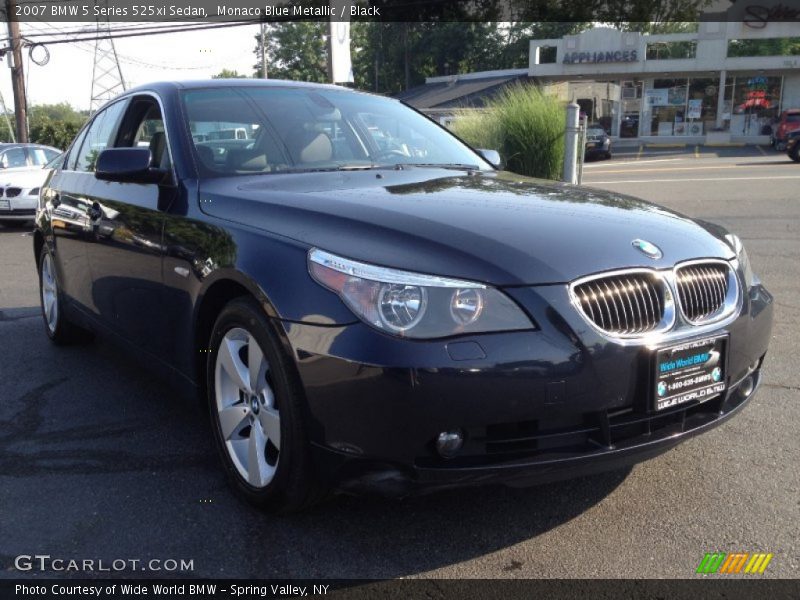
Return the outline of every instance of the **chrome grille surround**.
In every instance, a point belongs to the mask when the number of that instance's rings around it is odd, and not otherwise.
[[[729,262],[721,260],[704,259],[682,263],[676,266],[674,270],[675,288],[681,315],[689,324],[696,325],[714,323],[723,319],[737,310],[739,298],[739,287],[735,271]]]
[[[671,287],[661,272],[650,269],[627,269],[618,271],[601,273],[576,280],[569,286],[569,292],[573,303],[585,319],[603,334],[624,339],[636,339],[666,331],[673,327],[676,317],[675,303]]]
[[[739,279],[737,275],[738,263],[735,259],[728,261],[720,259],[699,259],[680,263],[669,269],[631,268],[599,273],[577,279],[568,285],[568,291],[571,302],[583,319],[596,331],[604,337],[623,345],[648,345],[705,333],[726,325],[736,319],[742,306]],[[627,297],[619,292],[620,277],[650,277],[653,285],[663,293],[663,311],[657,324],[653,328],[651,319],[648,327],[620,327],[620,322],[615,319],[608,320],[608,309],[614,310],[610,303],[601,318],[596,304],[592,305],[594,312],[589,308],[588,301],[601,302],[604,298],[597,294],[598,288],[613,292],[613,287],[605,288],[604,281],[617,280],[618,292],[615,299],[619,302],[624,301],[627,314],[637,316],[635,304],[628,304]],[[698,267],[707,269],[726,270],[727,274],[724,302],[720,308],[707,314],[693,312],[694,300],[681,304],[678,283],[679,276],[694,273],[685,269]],[[597,299],[585,296],[587,291],[594,291]],[[639,309],[643,307],[640,296]],[[703,306],[698,297],[698,306]],[[632,291],[628,289],[628,297]]]

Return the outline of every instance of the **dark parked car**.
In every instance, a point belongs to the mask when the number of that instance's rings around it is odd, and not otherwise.
[[[585,158],[603,158],[607,159],[611,158],[611,140],[606,131],[600,124],[589,124],[586,130]]]
[[[790,134],[800,129],[800,109],[790,109],[782,112],[775,124],[774,132],[771,136],[771,145],[776,149],[780,151],[786,149],[787,144]]]
[[[620,467],[652,457],[739,414],[759,385],[772,322],[772,298],[753,273],[739,238],[716,225],[690,219],[632,197],[521,177],[496,168],[432,121],[394,100],[331,86],[254,80],[159,83],[130,90],[95,113],[43,188],[33,241],[40,277],[45,332],[58,345],[86,338],[86,330],[109,333],[149,364],[199,394],[207,404],[221,460],[235,489],[255,504],[277,509],[301,508],[331,488],[401,495],[447,487],[497,482],[524,485]],[[214,131],[250,131],[243,140]]]
[[[800,130],[791,131],[787,136],[786,145],[786,154],[795,162],[800,162]]]

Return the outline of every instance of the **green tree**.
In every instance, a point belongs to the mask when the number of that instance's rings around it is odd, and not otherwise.
[[[523,68],[528,65],[529,39],[555,37],[578,32],[590,26],[590,22],[550,23],[521,22],[517,23],[465,22],[431,22],[413,23],[391,22],[355,22],[352,27],[352,45],[355,86],[385,93],[395,93],[413,86],[423,84],[426,77],[496,69]]]
[[[730,40],[728,44],[728,57],[777,56],[785,56],[800,55],[800,37],[794,37],[792,38],[743,39],[734,40]]]
[[[69,145],[89,116],[86,111],[77,111],[67,103],[35,105],[28,110],[29,136],[31,142],[49,145],[57,148],[64,149]]]
[[[247,78],[247,75],[241,74],[236,70],[226,69],[228,68],[223,68],[220,72],[212,76],[213,79],[224,79]]]
[[[267,42],[268,74],[270,78],[323,83],[328,81],[327,56],[327,38],[329,26],[327,22],[307,22],[303,21],[272,24],[267,26]],[[260,59],[255,66],[255,77],[263,77]],[[260,36],[256,36],[255,55],[260,58]]]

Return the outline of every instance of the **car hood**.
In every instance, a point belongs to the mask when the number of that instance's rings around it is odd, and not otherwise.
[[[523,177],[505,172],[475,173],[425,168],[246,176],[201,180],[199,188],[201,210],[216,217],[284,236],[349,258],[395,268],[478,281],[498,286],[563,283],[587,274],[625,267],[667,268],[681,261],[702,257],[733,258],[732,250],[724,241],[725,229],[697,222],[663,208],[629,196]],[[641,238],[659,247],[664,256],[652,260],[631,244]]]
[[[31,187],[39,187],[44,183],[51,169],[39,168],[33,169],[7,170],[0,171],[0,186],[5,187],[20,187],[24,188]]]

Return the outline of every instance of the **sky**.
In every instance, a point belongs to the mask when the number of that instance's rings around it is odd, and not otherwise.
[[[209,78],[226,67],[251,76],[256,59],[254,51],[259,25],[242,26],[194,32],[174,33],[118,39],[114,40],[124,79],[129,87],[159,80],[184,80]],[[46,65],[39,66],[28,60],[27,49],[24,53],[28,98],[28,105],[68,102],[76,109],[88,109],[90,101],[94,50],[94,42],[49,45],[50,59]],[[21,23],[21,34],[46,31],[53,27],[72,31],[86,27],[94,27],[94,23],[40,23]],[[10,72],[5,61],[0,61],[0,91],[9,110],[14,106]]]

